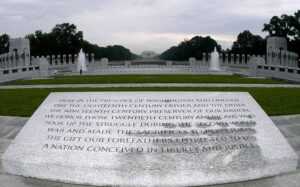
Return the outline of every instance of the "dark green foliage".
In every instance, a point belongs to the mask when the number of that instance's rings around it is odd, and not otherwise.
[[[9,35],[5,34],[1,34],[3,35],[0,35],[0,54],[5,53],[7,53],[9,50]]]
[[[96,59],[107,58],[110,60],[130,60],[136,58],[136,57],[137,56],[130,52],[130,50],[122,46],[118,45],[103,47],[99,47],[98,45],[89,43],[88,41],[83,41],[82,43],[82,47],[85,52],[88,53],[94,53]]]
[[[284,15],[280,16],[282,17],[274,16],[273,16],[268,24],[264,24],[264,26],[263,31],[264,31],[268,32],[270,36],[275,36],[286,37],[289,35],[293,35],[291,28],[291,22],[293,18],[292,16]]]
[[[209,37],[205,37],[197,36],[189,40],[188,40],[181,42],[178,46],[174,46],[169,49],[161,54],[160,57],[162,59],[171,60],[175,60],[180,61],[187,60],[191,57],[195,57],[197,59],[202,59],[202,53],[211,53],[214,49],[216,46],[219,51],[221,50],[221,46],[213,39],[208,36]]]
[[[250,54],[261,55],[266,54],[266,40],[261,37],[262,36],[257,35],[253,35],[250,31],[246,30],[244,31],[238,35],[237,39],[238,40],[234,42],[232,48],[230,52],[235,53],[246,54]]]
[[[34,34],[30,34],[26,36],[30,41],[31,49],[31,54],[34,56],[44,56],[48,55],[69,54],[75,54],[79,53],[80,49],[83,48],[86,53],[94,53],[96,59],[104,58],[105,57],[111,60],[129,60],[135,58],[135,55],[133,54],[129,50],[122,46],[114,45],[116,46],[100,47],[96,44],[92,44],[87,41],[83,39],[83,31],[77,31],[76,25],[68,23],[64,23],[62,24],[58,24],[53,28],[51,32],[47,33],[43,33],[42,31],[38,30]]]
[[[83,34],[82,31],[77,31],[76,25],[67,23],[62,23],[64,24],[59,24],[54,27],[50,33],[43,33],[43,32],[39,30],[32,34],[27,35],[27,37],[30,41],[31,50],[31,54],[34,56],[38,56],[54,54],[75,54],[79,52],[83,38]]]

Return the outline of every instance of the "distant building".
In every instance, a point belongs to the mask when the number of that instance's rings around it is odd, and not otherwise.
[[[153,51],[144,51],[144,53],[143,51],[141,55],[142,57],[143,58],[148,59],[152,59],[157,57],[159,55]]]

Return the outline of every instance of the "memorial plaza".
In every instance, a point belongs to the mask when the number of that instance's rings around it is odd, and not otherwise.
[[[182,4],[175,0],[167,2],[147,1],[118,1],[88,2],[78,1],[70,3],[54,1],[50,3],[41,0],[9,2],[5,0],[0,5],[0,23],[4,34],[0,36],[0,187],[77,187],[100,186],[160,186],[173,187],[196,186],[231,187],[300,187],[300,47],[300,10],[295,12],[298,3],[291,0],[279,2],[261,1],[258,6],[255,2],[210,2],[189,0]],[[77,22],[86,31],[77,31],[76,25],[68,23],[57,24],[49,33],[40,30],[24,35],[37,24],[44,29],[53,23],[53,16],[61,20]],[[241,32],[235,40],[231,37],[242,25],[258,31],[255,25],[265,23],[271,13],[283,15],[272,17],[268,23],[263,24],[262,32],[269,33],[263,36],[252,34],[248,29]],[[175,41],[182,42],[162,52],[162,48]],[[121,45],[102,45],[109,40],[113,42],[120,41]],[[198,31],[216,34],[201,37]],[[154,50],[140,51],[141,44]],[[27,20],[28,24],[19,24],[22,19]],[[125,44],[131,47],[135,53],[126,48]],[[101,45],[90,43],[92,39]]]

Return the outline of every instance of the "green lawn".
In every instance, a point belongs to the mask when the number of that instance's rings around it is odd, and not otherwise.
[[[31,116],[33,113],[50,92],[68,92],[101,91],[194,91],[238,91],[249,92],[269,115],[281,115],[296,114],[300,114],[300,88],[100,88],[95,89],[91,88],[81,88],[79,89],[24,89],[0,90],[0,115],[13,116]]]
[[[283,81],[268,79],[260,79],[248,78],[236,75],[102,75],[100,76],[58,76],[51,79],[27,80],[19,80],[7,83],[5,84],[22,85],[26,85],[49,84],[99,84],[120,83],[230,83],[253,84],[271,84],[286,83]]]

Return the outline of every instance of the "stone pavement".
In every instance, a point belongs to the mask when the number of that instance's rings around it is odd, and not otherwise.
[[[300,187],[300,166],[299,168],[300,159],[298,161],[298,169],[294,172],[286,174],[280,176],[272,177],[250,181],[212,186],[211,187]],[[0,187],[86,187],[88,186],[67,184],[56,182],[36,179],[10,175],[5,173],[0,162]],[[284,116],[272,117],[272,119],[276,125],[287,139],[298,155],[300,157],[300,115],[294,115],[292,116]],[[10,117],[0,116],[0,158],[10,143],[21,129],[27,120],[29,118],[14,117]]]
[[[20,89],[41,88],[127,88],[148,87],[179,87],[177,88],[184,87],[217,87],[222,88],[229,87],[254,88],[300,88],[300,84],[245,84],[223,83],[119,83],[117,84],[56,84],[50,85],[52,84],[46,85],[8,85],[0,86],[0,89]]]

